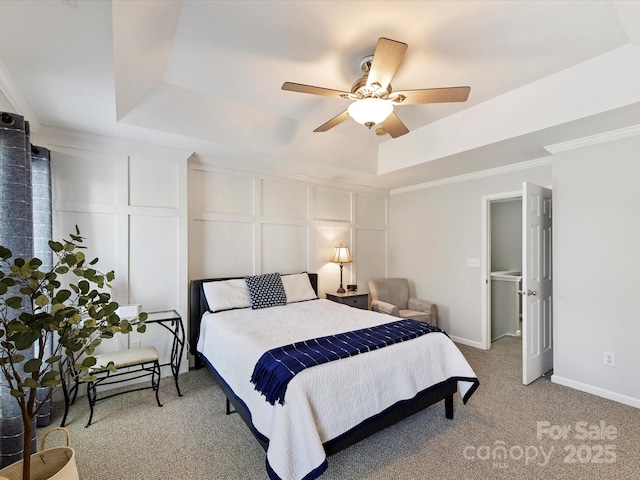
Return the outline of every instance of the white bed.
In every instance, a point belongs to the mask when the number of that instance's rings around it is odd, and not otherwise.
[[[465,402],[479,384],[475,374],[455,344],[443,333],[436,332],[370,352],[308,368],[297,374],[288,385],[283,404],[270,405],[250,381],[255,364],[267,350],[295,342],[363,328],[395,320],[386,315],[354,308],[322,299],[318,299],[259,309],[243,308],[203,314],[200,322],[197,349],[236,406],[245,411],[243,417],[267,451],[267,470],[270,477],[290,480],[318,477],[327,467],[327,446],[367,423],[369,419],[403,404],[408,406],[420,395],[447,385],[457,388]]]

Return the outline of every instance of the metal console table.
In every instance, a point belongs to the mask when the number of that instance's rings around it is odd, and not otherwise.
[[[173,340],[170,361],[159,366],[161,367],[170,365],[178,396],[183,396],[180,390],[179,383],[179,373],[185,345],[185,332],[181,316],[174,310],[163,310],[165,311],[148,312],[148,316],[145,324],[150,324],[157,323],[169,331],[173,336]]]
[[[185,345],[185,333],[181,316],[174,310],[165,310],[161,311],[147,312],[148,316],[144,324],[157,324],[161,326],[171,333],[173,338],[170,361],[159,365],[160,367],[170,366],[178,396],[183,396],[179,386],[179,373]],[[65,404],[65,409],[61,423],[62,428],[65,425],[70,405],[74,405],[80,384],[78,377],[68,379],[62,378],[62,387]],[[62,362],[76,361],[76,359],[70,358],[66,358]],[[71,384],[71,388],[68,388],[68,384]]]

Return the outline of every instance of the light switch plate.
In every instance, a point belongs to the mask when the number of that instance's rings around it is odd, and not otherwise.
[[[467,267],[475,268],[479,268],[480,266],[480,259],[468,258],[467,263]]]

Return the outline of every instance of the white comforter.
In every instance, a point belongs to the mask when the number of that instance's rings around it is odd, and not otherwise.
[[[207,314],[203,317],[197,350],[205,356],[236,394],[248,406],[255,429],[269,439],[267,460],[272,470],[283,480],[298,480],[325,463],[326,457],[322,444],[334,438],[399,401],[413,398],[418,392],[452,377],[475,379],[476,375],[454,343],[443,333],[431,333],[409,341],[306,369],[294,377],[288,385],[284,405],[268,403],[249,381],[254,367],[264,351],[298,341],[362,328],[395,320],[387,315],[358,309],[322,299],[256,310],[243,309]],[[463,397],[473,385],[472,381],[459,380],[457,388]]]

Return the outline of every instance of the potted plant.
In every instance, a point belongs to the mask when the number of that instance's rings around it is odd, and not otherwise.
[[[31,480],[32,433],[36,416],[46,401],[70,374],[77,375],[81,381],[91,380],[90,369],[97,363],[92,354],[103,338],[110,338],[119,333],[130,333],[135,326],[138,332],[144,332],[147,313],[142,313],[134,320],[121,319],[116,313],[118,305],[105,290],[114,279],[114,271],[104,274],[96,270],[97,257],[88,263],[82,250],[83,239],[76,225],[76,234],[70,234],[70,240],[48,242],[54,259],[52,268],[42,268],[43,262],[37,258],[13,258],[11,250],[0,245],[0,368],[21,411],[24,428],[23,480]],[[49,392],[44,402],[36,402],[36,390],[48,387]],[[46,343],[54,341],[53,354],[47,354]],[[25,351],[34,351],[33,358],[26,358]],[[76,364],[64,360],[69,358],[78,359]]]

